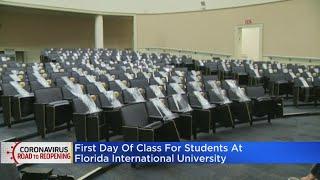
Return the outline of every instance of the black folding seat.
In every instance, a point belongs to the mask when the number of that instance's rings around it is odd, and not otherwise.
[[[110,81],[109,84],[109,89],[114,91],[118,91],[120,94],[124,89],[128,88],[127,82],[125,81],[121,81],[117,79],[113,81]]]
[[[268,122],[271,122],[271,119],[277,117],[282,117],[283,113],[283,107],[282,98],[272,97],[266,94],[265,95],[264,88],[261,86],[253,86],[249,87],[245,87],[247,96],[251,98],[252,102],[252,112],[253,116],[261,117],[263,116],[267,116],[268,118]]]
[[[119,73],[118,78],[119,80],[128,82],[136,77],[135,76],[135,75],[130,73],[124,72],[126,73]]]
[[[187,82],[194,81],[202,81],[202,75],[200,71],[196,71],[192,70],[193,71],[189,71],[187,74],[186,79]]]
[[[138,72],[137,75],[137,79],[143,79],[147,80],[151,77],[151,73],[144,72],[140,71],[142,72]]]
[[[204,73],[206,73],[206,68],[205,67],[204,60],[195,60],[194,62],[195,70],[198,70]]]
[[[191,70],[195,68],[194,63],[195,59],[194,61],[191,57],[185,57],[187,58],[182,58],[182,62],[183,66],[188,68],[188,70]]]
[[[122,91],[123,99],[124,103],[127,104],[143,102],[145,102],[145,98],[144,97],[141,93],[138,88],[127,88]]]
[[[218,63],[216,62],[210,61],[208,61],[204,63],[204,65],[206,69],[206,74],[211,75],[218,75]]]
[[[31,91],[33,92],[39,89],[51,87],[49,83],[47,82],[48,83],[36,81],[31,81],[30,83]]]
[[[106,86],[106,84],[102,82],[96,82],[92,83],[86,84],[86,90],[87,94],[94,95],[100,95],[98,94],[103,93],[107,91]]]
[[[135,104],[130,104],[121,108],[121,112],[123,121],[123,133],[125,141],[166,141],[164,142],[171,141],[180,141],[179,134],[174,121],[168,120],[158,119],[154,117],[149,117],[147,111],[145,103],[137,103]],[[151,121],[156,120],[158,121]]]
[[[170,120],[175,122],[178,131],[180,136],[180,138],[191,140],[192,138],[192,125],[193,123],[191,114],[184,113],[180,113],[180,117],[178,113],[173,113],[168,107],[168,103],[166,99],[153,98],[153,99],[148,100],[146,104],[149,117],[155,121],[159,120],[163,121]]]
[[[164,90],[163,86],[153,85],[151,85],[147,87],[146,90],[146,99],[157,98],[165,98],[166,94],[165,89]]]
[[[1,97],[1,101],[3,108],[4,123],[9,127],[11,127],[11,124],[24,121],[31,117],[34,111],[33,110],[34,96],[33,94],[28,92],[24,87],[24,83],[12,81],[13,82],[2,84],[2,88],[3,94]]]
[[[251,102],[250,98],[247,97],[244,92],[244,89],[241,89],[237,84],[235,80],[226,80],[222,82],[222,88],[225,89],[228,95],[228,98],[234,102],[231,105],[231,110],[235,120],[235,118],[241,122],[250,122],[251,124],[251,109],[250,104],[251,106]]]
[[[162,88],[165,89],[166,88],[166,84],[165,86],[166,82],[166,79],[165,78],[155,77],[151,77],[149,80],[149,84],[152,85],[156,85],[164,87]]]
[[[249,78],[248,73],[246,73],[244,66],[237,65],[237,66],[232,67],[232,70],[233,78],[237,80],[240,86],[241,85],[248,85]]]
[[[164,99],[155,98],[148,101],[147,102],[147,107],[148,113],[151,118],[155,118],[156,121],[158,119],[175,121],[176,126],[178,130],[180,137],[181,138],[191,140],[192,136],[192,125],[193,123],[191,114],[181,113],[179,114],[182,116],[178,116],[180,115],[176,113],[173,113],[168,107],[168,102]]]
[[[219,79],[220,78],[216,75],[206,75],[202,77],[204,83],[205,82],[210,80],[214,80],[218,81]]]
[[[120,69],[116,69],[112,70],[109,70],[108,72],[109,74],[114,76],[116,80],[117,79],[119,78],[119,74],[123,74],[124,72],[124,70]]]
[[[121,114],[120,110],[123,105],[123,101],[122,98],[118,92],[114,91],[107,91],[103,93],[101,93],[99,94],[99,98],[101,106],[104,112],[105,120],[107,131],[107,132],[111,131],[113,132],[110,132],[109,136],[112,134],[116,135],[117,134],[121,134],[122,127]]]
[[[155,77],[159,77],[162,78],[160,79],[165,78],[167,82],[169,74],[165,71],[155,71],[153,75]]]
[[[55,83],[57,83],[57,79],[60,79],[62,77],[69,77],[70,75],[70,73],[66,72],[55,72],[57,73],[52,73],[48,75],[48,79],[49,78]]]
[[[320,76],[316,77],[315,76],[313,83],[314,91],[314,95],[316,100],[316,104],[317,106],[317,102],[320,100]]]
[[[35,91],[35,101],[34,105],[35,109],[35,119],[39,134],[44,138],[45,134],[56,131],[61,129],[63,125],[67,124],[68,131],[70,128],[70,122],[72,118],[72,107],[68,100],[63,100],[63,96],[60,88],[46,88],[44,89],[40,89]]]
[[[312,73],[308,71],[304,71],[301,75],[301,77],[306,78],[304,79],[309,79],[307,78],[313,79],[313,77]]]
[[[78,83],[84,85],[90,84],[91,83],[96,82],[96,77],[92,75],[86,75],[82,76],[79,76],[78,79]]]
[[[215,80],[206,80],[208,81],[204,81],[204,90],[207,92],[211,91],[211,90],[217,86],[220,87],[221,85],[221,81]]]
[[[2,82],[4,83],[8,83],[12,81],[21,82],[26,82],[27,80],[25,76],[23,75],[25,74],[17,74],[9,73],[11,74],[6,74],[2,75]]]
[[[217,83],[216,81],[211,81],[210,83],[212,87],[208,92],[209,100],[210,103],[216,105],[214,113],[215,122],[220,125],[226,127],[233,127],[236,125],[235,124],[230,107],[232,103],[226,95],[226,91],[221,89]]]
[[[24,168],[19,172],[17,167],[16,164],[0,164],[0,170],[1,178],[5,180],[28,180],[41,179],[60,180],[72,180],[76,179],[72,176],[68,175],[55,175],[51,173],[53,173],[53,169],[52,168],[48,168],[28,167]]]
[[[116,77],[109,74],[100,74],[99,76],[99,80],[102,82],[106,83],[110,81],[114,81],[115,78]]]
[[[263,79],[262,77],[263,85],[263,86],[265,90],[266,93],[268,90],[271,95],[272,93],[272,88],[271,88],[272,86],[270,82],[271,77],[273,73],[273,70],[271,68],[267,67],[266,69],[262,69],[263,73],[262,71]]]
[[[284,74],[280,72],[276,72],[276,73],[271,74],[269,82],[269,85],[271,92],[272,95],[278,96],[282,95],[290,93],[289,92],[289,84],[287,80],[286,79]]]
[[[237,119],[240,123],[249,122],[251,126],[252,125],[251,110],[251,100],[245,95],[244,90],[237,86],[235,87],[231,87],[227,92],[229,99],[233,101],[233,102],[231,105],[231,110],[234,116],[234,119]]]
[[[183,85],[182,84],[174,83],[171,83],[167,84],[167,89],[166,87],[167,95],[169,96],[173,94],[185,94],[185,90],[183,89],[185,89]]]
[[[248,70],[249,78],[249,83],[251,86],[254,85],[259,85],[263,83],[263,81],[261,80],[263,80],[261,75],[258,69],[256,68],[251,68]]]
[[[294,78],[295,80],[296,76],[291,70],[289,71],[288,72],[284,74],[285,78],[285,79],[288,83],[287,90],[287,95],[291,94],[292,96],[293,94]]]
[[[297,106],[299,101],[308,102],[312,102],[313,100],[316,105],[316,99],[313,84],[311,79],[310,78],[306,80],[306,79],[302,77],[299,77],[294,80],[294,89],[293,93],[294,99],[294,105]]]
[[[66,76],[60,76],[62,77],[57,77],[54,81],[57,87],[63,87],[69,83],[69,79],[73,84],[75,82],[75,78]]]
[[[188,101],[188,98],[186,94],[172,94],[174,95],[168,97],[167,100],[168,106],[170,110],[174,113],[180,114],[179,115],[179,119],[180,120],[176,121],[177,128],[179,131],[180,137],[184,139],[192,139],[192,135],[195,140],[197,136],[197,131],[196,122],[200,121],[197,116],[194,116],[193,111]]]
[[[169,78],[168,82],[171,83],[185,84],[185,78],[182,76],[169,76]]]
[[[73,110],[74,108],[73,117],[73,122],[74,124],[77,141],[97,141],[108,138],[107,137],[107,131],[106,124],[103,111],[99,108],[100,104],[99,99],[92,99],[92,97],[86,94],[82,94],[84,95],[79,95],[77,98],[73,99]]]
[[[208,101],[204,96],[203,93],[196,91],[194,91],[188,94],[188,95],[190,106],[192,107],[193,111],[193,117],[196,117],[197,121],[195,122],[196,126],[196,128],[195,126],[197,132],[201,132],[210,133],[211,129],[214,133],[216,128],[215,125],[213,114],[215,106],[216,105],[211,105]]]
[[[229,65],[225,62],[222,61],[218,62],[218,75],[220,80],[229,79],[233,78],[232,77],[231,71]]]
[[[188,68],[180,67],[181,68],[177,67],[173,69],[175,70],[172,71],[172,74],[179,76],[186,76],[187,72],[188,72]]]
[[[139,89],[143,96],[145,96],[146,90],[146,89],[149,85],[148,80],[144,79],[133,79],[129,81],[130,83],[130,87],[134,87],[139,88]]]
[[[200,82],[195,81],[191,81],[187,83],[186,88],[187,86],[187,91],[189,92],[196,91],[200,91],[200,92],[204,91],[204,88],[202,83]]]
[[[78,94],[82,94],[86,93],[85,87],[82,85],[74,83],[70,83],[70,84],[65,85],[62,87],[61,87],[63,98],[63,99],[71,101],[78,96],[76,95]]]

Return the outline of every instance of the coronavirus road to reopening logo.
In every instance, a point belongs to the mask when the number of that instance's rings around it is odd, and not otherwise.
[[[73,163],[73,154],[72,147],[73,149],[73,144],[69,142],[1,142],[1,163],[14,163],[18,164],[39,163]]]

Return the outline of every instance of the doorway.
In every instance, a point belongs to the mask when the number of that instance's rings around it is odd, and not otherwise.
[[[261,60],[262,60],[262,35],[263,28],[262,24],[256,24],[258,25],[253,25],[237,26],[235,29],[235,46],[234,57],[240,59]]]

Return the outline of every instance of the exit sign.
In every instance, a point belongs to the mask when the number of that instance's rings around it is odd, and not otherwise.
[[[245,22],[245,24],[252,24],[253,22],[253,20],[251,19],[246,19]]]

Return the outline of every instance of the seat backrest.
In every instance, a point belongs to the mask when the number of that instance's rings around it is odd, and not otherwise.
[[[203,76],[203,80],[204,82],[210,80],[219,80],[218,76],[214,75],[205,75],[207,76]]]
[[[149,85],[147,80],[145,79],[133,79],[129,81],[131,82],[130,83],[131,87],[143,88],[144,89]]]
[[[184,112],[188,112],[192,111],[192,108],[190,106],[187,95],[185,94],[177,94],[168,97],[168,103],[170,110],[175,111]]]
[[[187,90],[188,92],[197,91],[203,91],[202,85],[201,82],[193,81],[191,81],[187,83]]]
[[[178,94],[184,94],[185,92],[183,88],[182,88],[180,84],[175,83],[171,83],[167,85],[167,95]]]
[[[201,92],[193,91],[195,92],[189,93],[189,101],[191,106],[194,107],[202,107],[203,109],[207,109],[211,107],[211,106],[208,101]]]
[[[4,83],[3,85],[2,83],[2,87],[3,95],[8,96],[14,96],[19,94],[15,89],[10,83]]]
[[[151,85],[147,87],[146,88],[146,98],[149,99],[158,97],[159,98],[164,98],[166,95],[164,91],[160,89],[160,87],[156,85]]]
[[[105,93],[99,93],[99,99],[102,107],[113,107],[111,108],[121,107],[123,102],[122,97],[122,96],[120,93],[118,97],[115,96],[114,91],[108,91]]]
[[[77,97],[72,100],[73,111],[76,113],[86,113],[90,112],[90,108],[91,109],[91,113],[92,112],[98,108],[102,107],[100,105],[100,103],[99,98],[96,99],[92,105],[86,104],[81,99]],[[87,97],[89,97],[88,99],[88,101],[90,97],[88,95]],[[97,106],[94,106],[95,105]]]
[[[77,98],[74,98],[76,99],[72,99],[74,100],[72,101],[74,113],[85,113],[89,111],[89,109],[86,105],[81,99]]]
[[[264,89],[262,86],[253,86],[251,87],[246,87],[246,93],[248,97],[252,98],[256,98],[265,96]]]
[[[153,103],[152,101],[157,102],[157,100],[160,104],[161,105],[169,110],[167,107],[168,107],[168,103],[166,99],[161,99],[155,98],[150,100],[146,102],[147,109],[147,113],[148,111],[149,116],[158,116],[162,117],[166,115],[160,110],[162,109],[157,108]]]
[[[62,100],[63,98],[61,90],[61,88],[54,87],[56,88],[47,88],[39,89],[34,92],[36,101],[38,103],[47,104],[51,102]]]
[[[147,111],[145,105],[145,103],[138,103],[136,104],[131,104],[121,108],[121,112],[124,126],[142,127],[148,124],[148,116]]]
[[[31,80],[30,85],[32,92],[33,92],[39,89],[45,88],[45,87],[41,85],[42,84],[37,81],[32,81]]]
[[[231,102],[224,92],[225,92],[224,90],[216,88],[217,89],[212,89],[209,91],[208,92],[210,103],[212,103],[216,104],[216,103],[220,104],[224,104],[231,103]]]
[[[86,85],[86,89],[88,94],[92,95],[96,95],[100,94],[100,92],[96,85],[92,83],[90,83]]]
[[[144,102],[145,100],[145,99],[141,93],[138,88],[127,88],[122,91],[123,95],[123,99],[125,103],[129,103]]]

